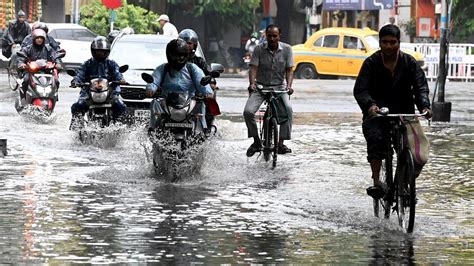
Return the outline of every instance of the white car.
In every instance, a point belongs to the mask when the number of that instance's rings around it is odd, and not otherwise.
[[[49,30],[48,35],[52,36],[56,41],[60,42],[60,48],[66,50],[66,56],[62,60],[66,67],[67,68],[78,68],[80,65],[91,57],[90,47],[91,43],[97,34],[85,27],[77,24],[63,23],[47,23],[48,28]]]

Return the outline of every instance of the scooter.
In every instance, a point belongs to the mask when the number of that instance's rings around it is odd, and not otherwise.
[[[59,83],[58,78],[58,71],[56,68],[56,63],[41,59],[39,60],[27,62],[24,71],[25,72],[22,79],[17,79],[18,86],[21,94],[25,96],[24,98],[18,97],[15,102],[15,107],[18,113],[22,113],[24,110],[31,109],[47,116],[51,115],[56,105],[58,98],[58,87]],[[54,59],[55,60],[64,57],[65,53],[58,53]],[[27,56],[22,52],[17,52],[17,57],[27,58]]]

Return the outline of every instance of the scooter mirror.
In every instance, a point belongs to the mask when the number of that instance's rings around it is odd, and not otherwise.
[[[214,70],[210,72],[210,76],[213,78],[218,78],[220,76],[220,72],[216,71],[214,71]]]
[[[126,72],[129,68],[129,66],[127,65],[123,65],[119,67],[119,72],[122,73]]]
[[[142,73],[141,76],[143,80],[147,83],[153,83],[154,81],[154,80],[153,76],[147,73]]]
[[[62,52],[61,52],[56,55],[56,59],[64,58],[66,54]]]
[[[66,71],[68,75],[73,76],[73,77],[77,75],[76,71],[72,69],[67,69],[67,71]]]

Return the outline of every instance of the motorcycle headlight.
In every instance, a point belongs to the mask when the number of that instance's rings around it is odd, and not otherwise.
[[[170,118],[174,121],[180,122],[186,119],[187,115],[187,108],[178,109],[170,108]]]
[[[108,94],[107,91],[99,92],[97,92],[91,91],[91,97],[93,102],[97,103],[101,103],[106,102]]]

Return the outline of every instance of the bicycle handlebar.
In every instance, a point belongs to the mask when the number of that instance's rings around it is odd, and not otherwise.
[[[380,108],[380,111],[377,112],[375,116],[378,117],[425,117],[428,113],[426,110],[425,112],[418,114],[391,114],[389,113],[389,109],[385,107]]]

